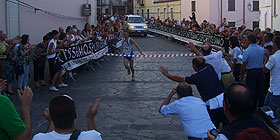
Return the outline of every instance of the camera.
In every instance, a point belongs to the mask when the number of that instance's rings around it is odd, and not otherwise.
[[[276,117],[277,116],[273,113],[275,112],[268,106],[263,106],[265,107],[261,107],[259,111],[262,118],[267,124],[269,126],[274,129],[274,130],[278,132],[280,129],[280,121],[278,117],[280,116]]]
[[[211,131],[210,129],[210,134],[214,136],[216,139],[217,137],[217,136],[219,133],[220,132],[216,129],[212,129]]]

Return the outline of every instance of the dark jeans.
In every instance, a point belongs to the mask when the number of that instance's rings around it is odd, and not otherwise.
[[[34,81],[43,80],[44,80],[44,74],[45,64],[45,60],[33,60],[34,68]]]
[[[273,95],[273,93],[269,92],[268,91],[265,101],[265,105],[268,106],[273,110],[275,110],[279,105],[280,107],[280,95]]]
[[[266,73],[264,73],[264,92],[265,94],[268,93],[268,90],[270,86],[270,72]]]
[[[49,65],[50,76],[50,80],[52,80],[56,72],[55,69],[55,58],[50,58],[52,59],[48,59]]]
[[[247,70],[247,73],[245,82],[249,89],[250,89],[252,96],[253,110],[257,109],[257,107],[262,107],[264,104],[265,95],[264,92],[264,76],[263,69],[261,68],[257,69],[253,69]]]
[[[239,77],[240,79],[240,74],[241,64],[236,64],[233,72],[233,75],[235,79],[235,81],[240,81]]]
[[[213,109],[215,110],[210,110],[208,106],[207,109],[212,122],[218,130],[220,123],[224,124],[223,125],[223,128],[228,122],[224,114],[224,112],[223,108]]]

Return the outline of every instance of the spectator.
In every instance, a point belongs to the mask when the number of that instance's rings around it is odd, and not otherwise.
[[[273,138],[271,136],[261,129],[257,128],[249,128],[247,129],[243,131],[242,131],[236,135],[235,140],[273,140]]]
[[[192,21],[196,21],[196,16],[194,12],[193,11],[192,16],[189,16],[190,20]]]
[[[82,35],[85,37],[90,37],[92,33],[91,27],[89,23],[86,23],[82,32]]]
[[[192,84],[196,85],[197,88],[202,99],[206,104],[208,112],[210,116],[211,120],[218,129],[220,123],[223,122],[225,125],[226,121],[223,110],[223,93],[224,91],[222,87],[222,83],[220,82],[216,73],[214,69],[211,65],[206,63],[204,58],[200,56],[196,57],[192,60],[193,68],[196,72],[196,73],[191,75],[184,78],[184,77],[172,75],[168,73],[167,69],[161,66],[160,70],[164,76],[165,76],[171,80],[178,82],[187,82],[188,84]]]
[[[186,136],[190,139],[207,138],[207,131],[216,128],[212,122],[207,111],[206,104],[199,98],[193,97],[192,90],[191,86],[185,83],[180,83],[177,87],[173,89],[169,95],[161,105],[159,111],[162,115],[167,116],[168,114],[177,115],[179,116],[182,122],[185,132]],[[171,99],[175,94],[176,94],[178,98],[179,99],[173,102],[174,103],[169,104]]]
[[[31,126],[30,109],[30,105],[32,101],[33,94],[31,89],[29,87],[25,87],[24,90],[23,94],[18,90],[17,92],[20,103],[21,113],[21,119],[20,117],[16,111],[15,107],[9,98],[4,96],[0,94],[0,139],[3,140],[9,140],[13,139],[18,140],[27,140],[31,138]],[[6,81],[1,79],[0,80],[0,93],[1,91],[2,93],[6,86]]]
[[[223,100],[225,114],[229,121],[229,124],[225,126],[224,127],[219,133],[216,139],[216,140],[234,140],[235,136],[240,132],[249,128],[259,128],[263,130],[271,136],[272,136],[271,132],[267,126],[264,121],[259,118],[256,117],[252,112],[252,102],[251,98],[253,97],[249,89],[245,84],[241,83],[231,83],[227,88],[224,95],[224,102]],[[208,136],[210,140],[211,140],[215,139],[208,131]]]
[[[269,57],[269,55],[266,56],[266,58],[264,70],[266,72],[270,72],[270,84],[268,92],[266,97],[265,104],[266,105],[267,105],[274,110],[275,109],[280,105],[280,66],[280,62],[279,64],[280,58],[280,38],[279,36],[274,39],[273,50],[275,50],[275,53]]]
[[[248,47],[244,52],[242,60],[243,62],[241,69],[240,81],[243,81],[244,77],[245,69],[247,70],[246,78],[245,82],[248,86],[252,94],[253,105],[253,109],[256,109],[258,105],[258,107],[262,107],[264,103],[264,82],[263,69],[265,57],[265,50],[257,44],[255,35],[250,35],[248,36],[247,37],[246,46],[248,46]]]
[[[242,53],[239,43],[238,39],[234,36],[233,36],[231,37],[230,37],[229,41],[232,48],[233,48],[232,55],[232,71],[235,78],[235,81],[239,81],[240,79],[240,72],[242,61],[240,57],[240,56]]]
[[[101,134],[97,131],[94,120],[95,116],[97,115],[99,103],[99,99],[96,100],[96,102],[95,106],[91,105],[90,106],[87,113],[88,131],[81,131],[76,129],[75,121],[77,118],[77,114],[74,100],[70,97],[67,95],[60,95],[62,96],[57,96],[55,97],[50,101],[49,108],[45,109],[44,114],[49,122],[49,126],[47,132],[48,133],[42,133],[36,134],[33,138],[33,140],[69,140],[71,136],[76,136],[78,140],[101,140]]]
[[[263,47],[265,48],[266,52],[266,53],[271,54],[272,54],[273,44],[273,34],[271,33],[265,33],[263,37],[264,43]],[[264,74],[264,92],[265,94],[268,93],[269,86],[270,84],[270,72],[268,72]],[[265,56],[268,58],[269,58],[269,55]]]
[[[17,48],[15,48],[15,51],[17,55],[16,60],[16,66],[15,71],[16,69],[16,73],[18,76],[18,83],[17,88],[23,91],[23,87],[24,87],[28,86],[29,80],[30,62],[30,58],[29,56],[31,51],[34,47],[29,44],[29,35],[25,35],[27,34],[23,35],[22,35],[21,39],[21,43],[20,44],[19,43]]]
[[[47,86],[47,84],[44,80],[44,73],[46,60],[47,52],[47,48],[50,41],[50,37],[47,35],[46,34],[43,38],[43,42],[42,42],[37,45],[33,54],[33,58],[34,72],[34,80],[36,87],[40,87],[42,86],[40,85]],[[41,82],[41,85],[40,84]]]
[[[59,27],[58,32],[59,30],[59,34],[60,34],[64,33],[64,29],[61,27]]]
[[[0,56],[4,57],[3,59],[5,59],[5,54],[6,55],[8,51],[7,51],[9,47],[9,46],[5,41],[7,37],[6,33],[2,31],[0,31]],[[0,78],[4,78],[5,76],[5,68],[6,70],[5,66],[5,62],[3,61],[1,61],[0,64],[0,70],[1,70],[0,74]]]
[[[223,18],[223,23],[225,26],[229,26],[228,22],[226,18]]]

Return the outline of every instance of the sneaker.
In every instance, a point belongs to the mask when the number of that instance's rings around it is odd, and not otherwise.
[[[58,91],[60,90],[58,89],[54,86],[50,86],[49,89],[51,91],[59,92]]]
[[[135,81],[135,77],[136,76],[132,75],[132,81]]]
[[[127,74],[130,75],[131,73],[130,69],[127,69]]]
[[[67,87],[68,85],[64,83],[61,83],[57,86],[61,88],[62,87]]]

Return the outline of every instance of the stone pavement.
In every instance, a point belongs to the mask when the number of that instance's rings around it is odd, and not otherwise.
[[[103,69],[97,68],[97,72],[89,71],[75,76],[76,82],[66,81],[69,87],[61,89],[60,93],[68,93],[75,101],[78,113],[78,118],[76,122],[77,129],[86,130],[87,126],[85,116],[90,103],[94,104],[96,98],[100,98],[101,102],[98,114],[95,120],[97,126],[102,135],[103,139],[108,140],[182,140],[187,139],[183,130],[179,117],[175,116],[169,116],[165,117],[158,113],[158,109],[160,105],[168,95],[172,88],[178,84],[169,80],[162,75],[159,70],[160,65],[167,67],[170,73],[184,76],[193,73],[191,61],[193,57],[161,58],[136,58],[135,62],[136,76],[136,81],[131,81],[131,76],[128,76],[123,64],[121,57],[114,57],[108,62],[102,62]],[[31,114],[33,130],[33,135],[40,132],[45,132],[48,124],[43,114],[43,110],[47,107],[50,100],[59,93],[51,92],[46,87],[39,89],[34,89],[34,96],[31,109]],[[141,37],[133,37],[141,47],[144,54],[155,54],[178,53],[189,53],[184,46],[173,43],[159,37],[148,36],[147,38]],[[196,96],[198,96],[196,88],[192,87]],[[14,101],[18,109],[17,99],[13,97]],[[172,101],[176,100],[175,96]]]

